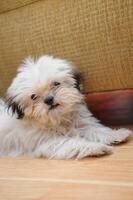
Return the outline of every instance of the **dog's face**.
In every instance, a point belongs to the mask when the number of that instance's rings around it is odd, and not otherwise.
[[[24,118],[33,119],[38,121],[42,123],[49,123],[55,124],[59,123],[63,120],[68,118],[77,109],[79,105],[83,100],[83,96],[80,92],[80,78],[79,74],[70,63],[60,59],[54,58],[51,56],[43,56],[38,59],[34,61],[33,59],[29,58],[22,64],[18,70],[18,73],[16,77],[13,81],[7,92],[9,107],[12,108],[13,113],[17,114],[17,118]]]

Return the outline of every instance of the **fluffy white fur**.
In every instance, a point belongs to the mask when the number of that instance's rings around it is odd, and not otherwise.
[[[0,156],[16,156],[24,154],[32,155],[38,157],[47,157],[51,159],[63,159],[78,158],[78,159],[89,156],[97,156],[110,153],[112,152],[112,148],[110,145],[119,143],[125,141],[131,133],[131,131],[124,129],[113,130],[100,124],[98,120],[94,118],[86,106],[84,98],[79,89],[80,78],[78,73],[71,63],[51,56],[43,56],[35,60],[31,58],[26,59],[24,63],[19,67],[17,75],[13,81],[7,92],[7,102],[0,100]],[[47,105],[44,101],[51,94],[54,98],[53,106]]]

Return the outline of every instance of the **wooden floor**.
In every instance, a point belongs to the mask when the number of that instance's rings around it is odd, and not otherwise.
[[[120,145],[115,147],[115,151],[112,155],[99,158],[88,158],[81,161],[58,161],[42,159],[36,159],[24,157],[18,158],[0,158],[0,200],[75,200],[133,200],[133,138],[128,143]]]

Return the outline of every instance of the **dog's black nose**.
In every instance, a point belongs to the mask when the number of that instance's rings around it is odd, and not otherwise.
[[[52,105],[54,100],[54,97],[52,96],[47,96],[44,101],[44,103],[48,105]]]

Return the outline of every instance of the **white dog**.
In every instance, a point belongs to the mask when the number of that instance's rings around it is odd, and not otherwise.
[[[112,147],[108,145],[119,143],[125,141],[131,133],[131,131],[124,129],[113,130],[100,124],[98,120],[94,118],[88,109],[84,101],[84,97],[80,91],[80,77],[78,72],[72,64],[66,61],[50,56],[43,56],[36,60],[29,58],[19,67],[17,76],[13,81],[7,92],[7,102],[1,100],[0,105],[0,156],[16,156],[24,154],[32,155],[38,157],[42,156],[52,159],[63,159],[78,158],[78,159],[89,156],[97,156],[110,153],[112,152]]]

